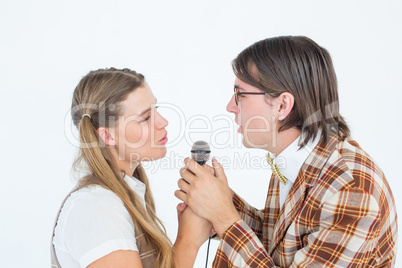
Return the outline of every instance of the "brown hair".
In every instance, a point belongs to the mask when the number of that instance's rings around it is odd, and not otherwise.
[[[99,185],[113,192],[121,199],[129,213],[136,227],[142,231],[147,242],[151,244],[156,251],[158,267],[173,267],[172,244],[160,219],[156,216],[154,199],[150,190],[147,176],[141,164],[136,169],[133,174],[126,175],[134,176],[146,185],[145,201],[146,205],[146,211],[139,198],[127,184],[123,178],[125,174],[121,173],[116,164],[110,151],[96,131],[100,127],[113,127],[114,121],[121,113],[120,102],[124,100],[128,94],[145,83],[143,75],[129,69],[120,69],[111,68],[92,71],[81,79],[74,92],[72,104],[72,118],[79,131],[81,146],[78,158],[74,161],[74,168],[79,168],[84,162],[88,167],[90,174],[80,179],[81,186],[94,185]],[[85,114],[90,116],[83,116]]]
[[[279,92],[278,94],[270,94],[273,98],[277,97],[283,92],[289,92],[294,96],[295,100],[293,109],[286,118],[280,121],[279,132],[295,127],[302,131],[302,138],[299,144],[301,148],[307,145],[309,141],[314,140],[321,129],[321,141],[327,140],[329,132],[338,131],[339,140],[343,140],[350,135],[350,131],[345,121],[339,112],[339,103],[336,76],[330,55],[327,50],[321,47],[309,38],[302,36],[280,36],[282,37],[269,38],[255,43],[242,51],[232,63],[232,67],[235,74],[239,79],[268,93]]]

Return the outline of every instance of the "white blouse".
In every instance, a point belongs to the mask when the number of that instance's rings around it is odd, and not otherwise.
[[[134,224],[129,214],[122,201],[112,192],[100,186],[88,186],[75,192],[68,198],[63,207],[58,220],[53,241],[57,257],[61,266],[70,268],[81,267],[86,267],[96,260],[116,250],[131,250],[138,251],[135,238]],[[145,184],[133,177],[131,179],[127,174],[124,178],[128,184],[139,196],[145,206],[144,196],[146,188]]]

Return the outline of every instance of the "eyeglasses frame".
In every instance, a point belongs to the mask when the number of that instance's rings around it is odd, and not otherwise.
[[[273,94],[280,94],[283,92],[273,92],[269,93],[263,92],[240,92],[238,87],[235,86],[234,89],[234,93],[236,106],[238,106],[238,96],[241,95],[263,95],[267,96]]]

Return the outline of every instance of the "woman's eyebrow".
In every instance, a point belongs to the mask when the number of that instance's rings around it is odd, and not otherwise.
[[[149,108],[145,110],[139,114],[137,115],[141,116],[151,111],[151,108]]]
[[[148,108],[139,114],[137,115],[142,116],[147,113],[151,111],[152,110],[152,105],[155,105],[157,102],[156,98],[155,101],[155,103],[153,104],[152,103],[150,108]]]

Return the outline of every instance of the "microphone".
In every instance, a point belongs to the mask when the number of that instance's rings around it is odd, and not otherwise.
[[[191,158],[195,161],[200,165],[202,166],[203,165],[209,160],[210,154],[211,153],[210,148],[207,142],[200,140],[195,142],[194,143],[191,149]],[[208,261],[209,250],[211,238],[213,236],[210,236],[208,240],[207,252],[206,257],[206,263],[205,267],[207,267]]]
[[[207,142],[201,140],[194,142],[194,143],[191,149],[191,158],[195,161],[200,165],[204,165],[209,159],[211,151],[210,152],[210,148]]]

